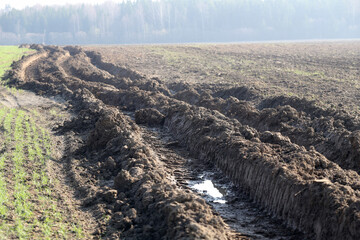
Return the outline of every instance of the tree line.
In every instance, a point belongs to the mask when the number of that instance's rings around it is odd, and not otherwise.
[[[112,44],[135,43],[214,42],[258,41],[279,40],[318,39],[347,38],[360,38],[360,1],[356,0],[242,0],[138,0],[136,1],[125,1],[121,3],[106,3],[99,5],[87,5],[43,6],[28,7],[22,10],[8,9],[0,10],[0,44],[40,43],[51,44]]]

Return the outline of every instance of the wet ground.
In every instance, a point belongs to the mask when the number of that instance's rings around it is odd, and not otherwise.
[[[289,228],[284,221],[277,218],[268,213],[253,201],[230,181],[221,171],[213,166],[205,165],[197,159],[192,158],[187,150],[183,147],[169,134],[165,128],[151,127],[144,125],[140,125],[143,131],[144,139],[157,151],[163,154],[166,153],[163,159],[169,170],[175,173],[174,180],[179,187],[186,189],[190,189],[201,196],[206,202],[212,206],[215,212],[220,215],[233,231],[252,239],[277,239],[288,240],[313,239],[309,236],[306,236],[302,233],[294,229]],[[135,120],[134,112],[125,112],[131,119]],[[167,159],[175,159],[175,161],[170,161]]]
[[[203,197],[224,219],[227,224],[235,231],[240,232],[244,235],[253,239],[312,239],[308,236],[306,236],[300,232],[290,228],[281,220],[280,220],[268,213],[238,189],[230,183],[228,179],[224,179],[219,172],[205,172],[199,175],[197,180],[192,180],[188,182],[189,186]]]

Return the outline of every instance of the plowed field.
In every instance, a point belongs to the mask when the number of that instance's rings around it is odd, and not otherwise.
[[[53,177],[59,180],[58,191],[63,191],[66,201],[79,203],[72,206],[80,225],[85,226],[83,236],[96,239],[276,239],[360,239],[360,122],[358,118],[359,42],[343,43],[206,45],[186,46],[61,47],[32,45],[36,52],[15,63],[8,75],[10,85],[56,100],[66,114],[52,121],[51,134],[59,140],[53,147],[59,155],[57,165],[52,168]]]

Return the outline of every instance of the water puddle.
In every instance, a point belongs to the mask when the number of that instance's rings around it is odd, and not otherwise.
[[[226,202],[224,195],[226,195],[226,189],[220,188],[221,187],[216,187],[210,179],[206,179],[199,183],[195,183],[198,181],[190,181],[188,182],[190,187],[196,191],[204,195],[207,195],[207,198],[209,198],[209,200],[216,203],[225,204]]]
[[[253,239],[269,239],[286,240],[307,239],[303,234],[284,225],[284,223],[261,210],[259,206],[253,202],[244,194],[238,191],[234,185],[219,172],[215,171],[207,171],[200,174],[193,180],[187,181],[188,186],[194,191],[201,195],[223,218],[226,223],[234,230]]]

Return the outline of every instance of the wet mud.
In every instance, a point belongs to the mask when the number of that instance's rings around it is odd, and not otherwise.
[[[228,224],[232,231],[252,239],[305,239],[307,236],[298,231],[286,226],[286,224],[267,212],[251,200],[248,196],[237,189],[226,176],[224,176],[220,170],[209,164],[204,165],[203,162],[191,157],[188,151],[177,142],[169,133],[166,128],[160,128],[159,126],[139,124],[143,132],[144,140],[150,143],[152,148],[163,154],[161,161],[165,163],[170,175],[174,176],[177,186],[183,189],[190,189],[198,193],[224,220]],[[130,112],[126,112],[130,117],[137,120],[136,116]]]
[[[320,108],[305,100],[287,97],[267,98],[254,89],[219,86],[201,86],[178,83],[167,84],[156,78],[148,78],[134,71],[103,61],[101,55],[95,52],[86,52],[78,47],[59,47],[32,45],[38,52],[15,63],[9,74],[11,84],[47,96],[56,96],[65,99],[74,117],[54,128],[54,132],[65,136],[68,155],[63,157],[70,169],[69,174],[83,203],[84,209],[92,212],[99,225],[94,233],[94,237],[133,239],[240,239],[245,238],[294,239],[359,239],[360,231],[359,125],[358,121],[344,111]],[[226,217],[226,213],[220,216],[222,206],[230,202],[231,207],[245,210],[236,210],[241,216]],[[222,188],[212,198],[205,192],[207,187],[214,187]],[[288,228],[298,230],[284,235]],[[246,211],[254,218],[246,219]],[[210,170],[217,178],[206,172]],[[259,221],[255,218],[269,219]]]

